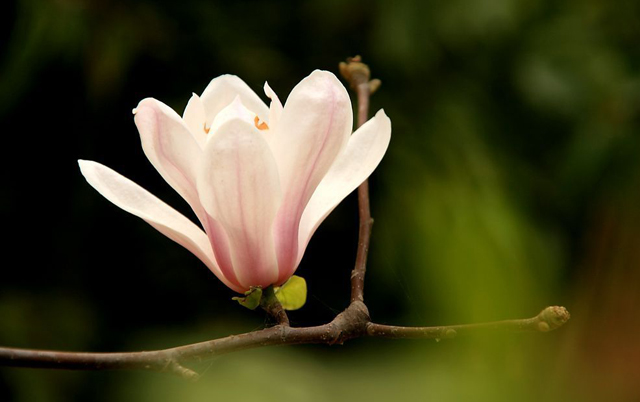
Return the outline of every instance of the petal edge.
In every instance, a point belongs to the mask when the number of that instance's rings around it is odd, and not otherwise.
[[[243,291],[228,281],[224,276],[217,265],[206,234],[192,222],[174,209],[129,179],[102,164],[92,161],[78,160],[81,172],[89,184],[107,199],[120,208],[144,220],[163,234],[184,247],[196,256],[227,286],[237,292]]]
[[[337,205],[363,182],[367,179],[379,164],[389,145],[391,133],[391,122],[382,109],[372,118],[368,121],[352,135],[345,151],[336,161],[318,186],[301,217],[299,235],[299,245],[297,263],[299,263],[310,239],[318,227]]]

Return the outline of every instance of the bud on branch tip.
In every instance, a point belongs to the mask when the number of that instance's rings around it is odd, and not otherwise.
[[[358,55],[353,57],[347,58],[347,62],[339,62],[339,69],[342,76],[345,80],[349,82],[352,89],[356,90],[358,85],[363,84],[367,84],[369,88],[369,93],[372,94],[380,87],[381,81],[377,79],[370,80],[370,70],[367,64],[363,63],[361,56]]]

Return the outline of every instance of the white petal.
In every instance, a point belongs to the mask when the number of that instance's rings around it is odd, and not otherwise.
[[[206,128],[207,121],[203,103],[199,97],[195,94],[193,94],[188,103],[183,114],[183,120],[202,149],[207,137],[207,126]]]
[[[299,220],[306,205],[317,186],[337,157],[345,147],[352,129],[352,111],[350,99],[345,88],[332,73],[316,70],[295,87],[286,102],[271,144],[278,165],[283,193],[283,202],[276,221],[276,238],[278,253],[278,259],[281,271],[294,269],[298,246],[298,228]]]
[[[201,209],[196,188],[196,170],[202,151],[189,129],[177,113],[163,103],[151,98],[147,98],[140,102],[136,109],[135,122],[139,131],[144,152],[152,164],[169,184],[189,203],[201,220]]]
[[[345,152],[338,158],[316,190],[303,213],[300,224],[298,264],[310,239],[317,228],[335,207],[367,178],[378,165],[387,149],[389,144],[391,131],[391,121],[381,109],[374,117],[368,121],[351,136]]]
[[[239,95],[234,100],[217,114],[210,127],[208,139],[213,138],[221,127],[231,120],[240,119],[251,125],[256,125],[255,118],[256,120],[257,115],[244,106]]]
[[[232,75],[223,75],[213,79],[201,95],[202,102],[203,102],[207,118],[208,125],[210,125],[218,113],[227,106],[238,96],[240,96],[242,103],[253,113],[258,116],[261,121],[267,121],[269,114],[269,109],[256,93],[243,81],[239,77]]]
[[[266,81],[264,85],[264,90],[267,97],[271,99],[269,114],[269,126],[270,130],[274,130],[278,123],[280,119],[283,109],[283,107],[278,97],[268,84]]]
[[[106,198],[117,206],[130,213],[143,219],[166,236],[183,246],[195,255],[226,285],[232,289],[241,292],[241,288],[229,282],[222,274],[215,261],[213,253],[206,234],[187,218],[135,183],[104,165],[91,161],[79,160],[79,165],[82,173],[90,185]]]
[[[273,223],[280,201],[280,191],[276,164],[267,143],[253,123],[239,118],[226,122],[216,132],[212,138],[207,141],[198,178],[198,186],[203,206],[223,227],[228,237],[232,262],[237,279],[244,286],[270,286],[279,277],[272,231]]]

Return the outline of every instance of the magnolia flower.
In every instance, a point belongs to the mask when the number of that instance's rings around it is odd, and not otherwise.
[[[317,70],[299,83],[290,94],[284,106],[266,82],[263,89],[271,101],[268,107],[238,76],[224,75],[213,79],[201,96],[192,95],[181,117],[168,106],[152,98],[143,99],[133,111],[145,154],[164,179],[189,203],[203,229],[138,185],[105,166],[93,161],[79,161],[82,174],[97,191],[120,208],[143,219],[166,236],[183,246],[199,258],[225,285],[237,292],[244,292],[258,286],[280,285],[293,275],[299,264],[310,239],[319,225],[342,200],[367,178],[379,163],[390,142],[391,122],[382,109],[352,135],[352,108],[346,89],[332,73]]]

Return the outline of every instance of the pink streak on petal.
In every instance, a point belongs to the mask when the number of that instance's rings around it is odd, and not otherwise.
[[[268,286],[278,278],[277,261],[273,237],[273,224],[281,198],[277,165],[265,139],[253,123],[239,117],[230,120],[220,126],[214,135],[206,144],[203,162],[198,179],[198,187],[203,204],[224,230],[228,239],[230,259],[238,282],[244,287],[257,286]]]
[[[235,246],[233,252],[235,265],[243,268],[240,276],[243,283],[247,286],[259,286],[266,287],[272,284],[274,280],[273,275],[274,271],[269,263],[270,259],[269,255],[274,245],[261,236],[254,236],[247,228],[251,227],[253,223],[248,221],[253,217],[247,217],[247,205],[238,205],[240,230],[232,230],[230,234],[232,241]],[[243,174],[242,164],[246,162],[240,152],[240,148],[236,146],[234,169],[236,183],[241,183],[248,180]],[[249,194],[245,194],[243,185],[236,188],[238,193],[236,198],[240,201],[245,200],[249,197],[254,197],[259,191],[253,191]],[[257,177],[249,175],[248,178],[252,188],[258,188],[260,183],[257,182]]]
[[[196,166],[202,152],[196,140],[184,122],[171,108],[152,98],[147,98],[140,102],[134,119],[139,131],[144,152],[152,164],[161,175],[191,206],[201,221],[202,219],[200,213],[201,208],[195,184]]]
[[[279,270],[278,283],[282,283],[288,279],[294,273],[297,268],[298,244],[298,233],[300,220],[303,212],[318,183],[314,183],[313,188],[310,189],[311,180],[315,172],[317,163],[326,145],[329,136],[325,134],[323,143],[310,166],[308,173],[300,192],[291,197],[285,198],[276,218],[276,222],[275,227],[279,229],[276,236],[275,235]],[[333,123],[334,108],[330,116],[330,123],[326,131],[330,133]]]
[[[229,240],[221,224],[205,212],[206,216],[205,220],[203,223],[214,253],[215,258],[222,273],[229,281],[244,291],[249,290],[248,288],[240,284],[234,269],[230,254]]]
[[[293,188],[288,191],[276,218],[275,231],[276,246],[279,270],[278,283],[283,283],[297,270],[298,242],[298,234],[300,219],[305,208],[315,189],[323,177],[318,175],[318,164],[330,139],[335,121],[334,117],[338,106],[335,92],[329,91],[331,97],[326,103],[332,105],[328,117],[329,123],[322,136],[322,142],[309,163],[305,172],[299,174],[306,176],[298,181]]]

